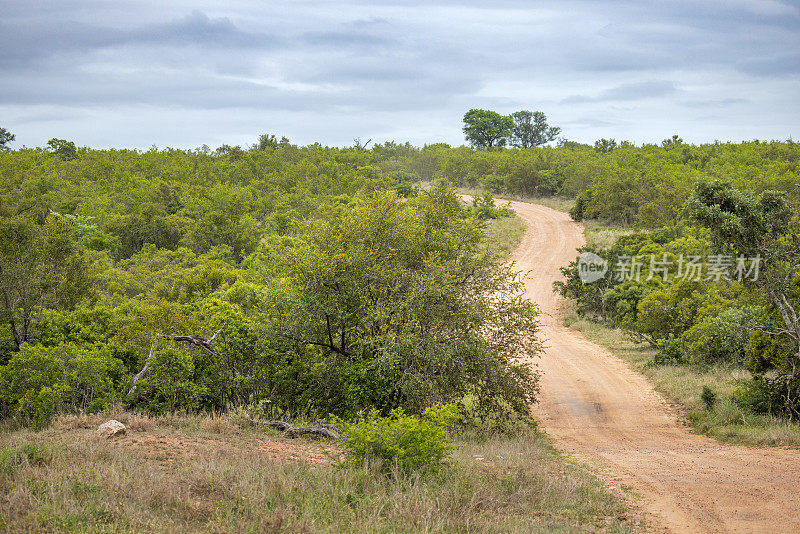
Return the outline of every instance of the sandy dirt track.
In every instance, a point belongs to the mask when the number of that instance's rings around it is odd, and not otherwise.
[[[582,335],[564,327],[558,311],[558,299],[552,291],[552,281],[562,278],[558,269],[576,257],[576,248],[584,243],[582,228],[565,214],[540,205],[512,201],[512,207],[529,227],[512,259],[520,270],[531,271],[526,281],[527,295],[544,311],[542,334],[548,348],[537,364],[542,372],[540,402],[535,408],[536,417],[559,449],[573,453],[580,458],[600,463],[606,471],[630,486],[640,495],[650,529],[659,532],[741,532],[800,533],[800,450],[762,449],[727,445],[691,432],[645,378],[603,348],[586,340]]]

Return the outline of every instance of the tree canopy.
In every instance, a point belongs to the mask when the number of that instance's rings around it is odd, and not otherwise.
[[[524,110],[512,113],[510,116],[513,122],[512,133],[512,145],[519,148],[529,148],[535,146],[541,145],[554,140],[562,130],[559,127],[549,126],[547,122],[546,115],[540,111],[531,112],[531,111]]]
[[[463,122],[464,123],[463,130],[467,140],[473,147],[486,149],[496,147],[505,146],[512,133],[514,125],[511,118],[490,110],[471,109],[464,115]]]

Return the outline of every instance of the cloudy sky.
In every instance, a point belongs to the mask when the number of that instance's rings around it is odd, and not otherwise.
[[[40,146],[53,136],[95,147],[192,147],[254,143],[260,133],[284,135],[297,144],[349,145],[353,138],[462,144],[461,119],[469,108],[485,108],[507,113],[522,109],[543,110],[566,138],[589,143],[601,137],[653,143],[678,132],[686,141],[800,138],[800,3],[774,0],[631,1],[464,1],[307,2],[299,0],[241,2],[0,0],[0,125],[17,134],[16,146]]]

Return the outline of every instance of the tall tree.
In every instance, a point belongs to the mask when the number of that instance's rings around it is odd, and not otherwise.
[[[477,148],[490,148],[500,146],[504,146],[512,133],[513,126],[513,122],[511,118],[490,110],[472,109],[464,115],[463,122],[464,123],[463,130],[467,141],[473,146]]]
[[[55,154],[56,154],[64,160],[71,160],[77,158],[77,148],[74,142],[56,138],[54,138],[49,140],[47,144],[49,149]]]
[[[520,148],[528,148],[544,144],[555,139],[562,129],[548,125],[546,116],[543,112],[537,111],[533,112],[524,110],[512,113],[510,117],[513,122],[513,135],[512,142],[513,146]]]
[[[89,263],[69,223],[50,216],[43,226],[22,216],[12,218],[0,217],[0,317],[9,327],[12,338],[17,348],[30,339],[42,318],[44,310],[50,308],[71,308],[92,292],[94,281]]]
[[[371,406],[388,411],[399,406],[419,413],[429,402],[453,402],[467,395],[474,399],[478,412],[525,415],[536,391],[536,373],[518,363],[517,358],[538,353],[540,346],[535,337],[538,309],[520,294],[519,279],[508,266],[497,266],[490,251],[481,246],[481,221],[467,217],[455,191],[446,182],[438,182],[407,203],[388,193],[354,201],[331,216],[310,222],[309,244],[296,252],[292,267],[296,288],[277,301],[275,323],[269,328],[303,347],[314,346],[323,353],[325,370],[318,403],[330,410],[353,413]]]
[[[15,135],[11,133],[11,132],[4,128],[0,127],[0,150],[10,150],[8,144],[15,140]]]
[[[619,147],[615,139],[610,139],[602,138],[594,142],[594,147],[595,151],[602,153],[608,153]]]

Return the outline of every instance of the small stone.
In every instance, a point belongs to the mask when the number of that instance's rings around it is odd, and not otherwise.
[[[126,429],[125,425],[120,422],[116,420],[110,420],[100,425],[97,430],[97,435],[107,437],[105,438],[110,438],[123,435],[126,433]]]

